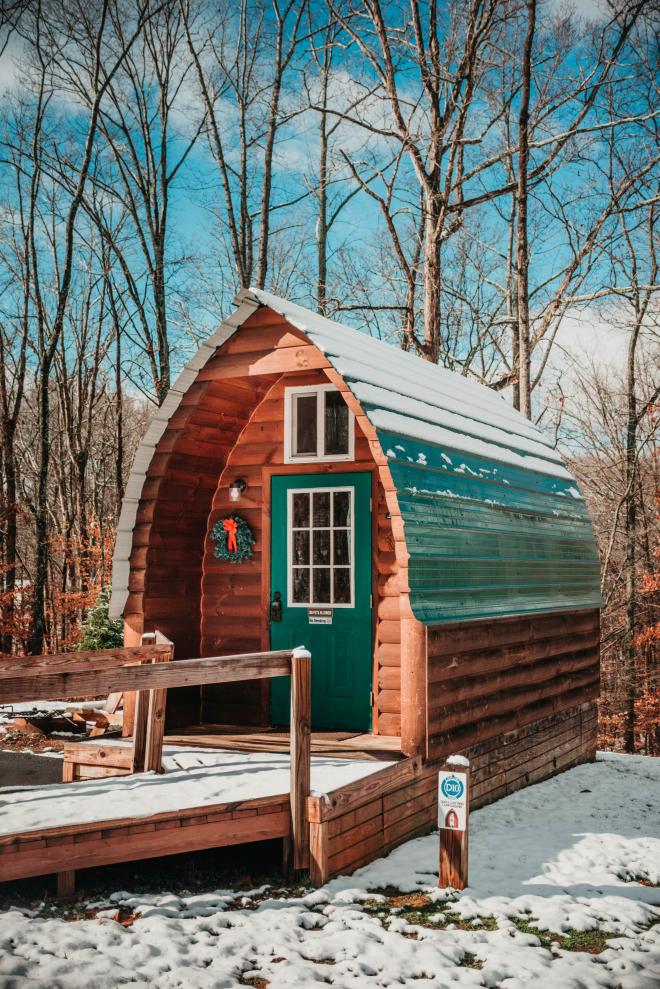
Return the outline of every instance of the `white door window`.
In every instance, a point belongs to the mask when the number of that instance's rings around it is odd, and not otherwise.
[[[288,490],[288,572],[289,576],[288,601],[290,607],[330,606],[335,607],[354,607],[354,580],[353,523],[354,489],[350,487]]]

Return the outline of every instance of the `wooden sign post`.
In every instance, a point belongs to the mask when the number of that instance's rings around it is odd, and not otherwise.
[[[469,787],[470,779],[469,760],[461,756],[453,756],[448,759],[444,769],[439,772],[438,783],[438,823],[440,839],[439,887],[443,888],[466,889],[468,882]]]

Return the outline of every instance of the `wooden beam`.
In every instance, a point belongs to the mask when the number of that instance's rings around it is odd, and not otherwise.
[[[290,817],[288,808],[276,805],[277,798],[270,798],[270,805],[249,816],[235,816],[227,805],[209,806],[201,809],[198,822],[188,811],[177,810],[161,816],[160,825],[156,826],[153,818],[119,820],[112,822],[112,829],[105,833],[97,822],[77,829],[75,839],[71,833],[62,836],[62,841],[51,844],[46,840],[15,845],[4,850],[0,858],[0,881],[4,881],[97,866],[193,851],[204,848],[238,844],[284,837],[289,834]]]
[[[311,654],[303,649],[295,649],[291,661],[290,770],[291,776],[290,789],[291,819],[293,846],[293,870],[309,869],[309,831],[307,815],[307,799],[310,793],[311,763]]]
[[[65,763],[81,765],[108,766],[131,770],[132,766],[131,746],[128,742],[120,744],[110,744],[94,740],[83,742],[64,742],[64,759]]]
[[[310,876],[313,884],[319,886],[325,884],[329,878],[328,832],[329,822],[324,822],[310,823]]]
[[[395,765],[373,773],[365,777],[322,796],[310,797],[307,802],[308,818],[310,822],[318,823],[335,818],[378,797],[398,789],[419,776],[423,771],[421,756],[402,760]]]
[[[74,896],[75,892],[75,888],[76,874],[75,870],[68,870],[57,873],[57,896],[60,898],[69,898]]]
[[[314,345],[302,343],[298,346],[288,347],[281,350],[268,350],[226,357],[221,354],[211,360],[198,374],[197,381],[218,381],[255,375],[278,374],[324,368],[330,368],[330,362]]]
[[[413,616],[408,601],[404,601],[410,614],[404,618],[404,603],[402,599],[401,638],[401,749],[408,756],[426,755],[427,746],[427,628]]]
[[[85,834],[93,828],[95,832],[103,832],[110,837],[115,829],[122,829],[126,826],[141,825],[153,826],[167,823],[174,818],[179,819],[204,816],[212,817],[221,812],[235,814],[239,812],[237,818],[245,816],[244,812],[254,810],[256,814],[269,813],[276,804],[278,809],[288,809],[289,793],[282,793],[277,795],[240,800],[216,805],[200,805],[165,811],[139,818],[106,819],[93,823],[69,823],[53,827],[39,828],[14,834],[0,835],[0,856],[7,853],[8,849],[24,842],[44,842],[50,846],[55,840],[73,837]],[[0,857],[0,864],[5,861]]]
[[[149,703],[149,691],[141,690],[133,693],[135,700],[135,705],[133,721],[132,752],[132,764],[131,769],[133,773],[143,771],[146,747],[148,713]]]
[[[120,668],[126,665],[147,662],[162,656],[169,656],[172,643],[162,642],[138,646],[103,650],[75,652],[62,654],[46,655],[21,658],[4,657],[0,658],[0,690],[5,691],[4,681],[11,680],[22,675],[32,675],[35,679],[44,673],[69,672],[82,672]]]
[[[0,697],[2,703],[28,701],[37,696],[43,699],[58,699],[68,696],[90,696],[118,691],[146,690],[231,682],[289,675],[291,650],[272,651],[177,661],[173,663],[161,663],[150,665],[128,665],[96,670],[79,669],[74,665],[74,670],[50,672],[42,668],[37,673],[18,675],[7,674],[0,679]]]
[[[162,756],[167,692],[164,688],[149,691],[147,722],[147,729],[143,768],[145,772],[153,771],[158,773],[162,772]]]

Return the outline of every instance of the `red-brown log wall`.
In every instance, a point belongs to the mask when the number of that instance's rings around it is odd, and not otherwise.
[[[592,610],[567,614],[555,614],[432,628],[428,629],[428,756],[432,760],[454,752],[461,753],[472,746],[596,698],[599,686],[599,611]]]

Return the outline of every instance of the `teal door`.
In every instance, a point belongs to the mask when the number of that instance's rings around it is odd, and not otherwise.
[[[370,701],[372,658],[371,581],[371,476],[367,473],[279,476],[271,478],[271,601],[281,601],[281,608],[271,607],[271,648],[278,649],[305,645],[312,654],[312,728],[369,730],[371,713]],[[271,680],[271,723],[287,724],[289,720],[289,678]]]

